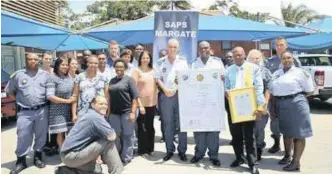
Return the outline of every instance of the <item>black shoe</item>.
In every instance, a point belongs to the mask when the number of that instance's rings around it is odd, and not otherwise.
[[[170,160],[173,155],[173,153],[167,153],[165,157],[164,156],[163,161],[167,161]]]
[[[214,166],[218,166],[218,168],[221,164],[219,160],[217,159],[210,159],[210,160]]]
[[[272,137],[274,140],[274,144],[268,151],[268,152],[273,154],[279,152],[281,150],[280,147],[280,138],[275,136],[272,136]]]
[[[38,168],[44,168],[45,166],[45,164],[42,160],[42,152],[39,152],[35,151],[34,160],[34,165]]]
[[[236,160],[229,166],[234,168],[235,167],[241,166],[239,165],[244,164],[244,160],[242,159],[240,160]]]
[[[300,171],[300,164],[298,163],[292,163],[294,162],[291,163],[288,165],[284,167],[283,168],[284,171]]]
[[[203,158],[196,156],[195,156],[189,161],[192,163],[197,163]]]
[[[257,148],[257,161],[261,161],[262,159],[261,155],[262,157],[262,150],[263,152],[262,148]]]
[[[289,164],[291,161],[291,157],[289,156],[285,156],[277,163],[281,165]]]
[[[187,157],[185,153],[179,153],[178,156],[179,156],[181,161],[187,161]]]
[[[25,157],[27,156],[21,156],[23,157],[18,157],[17,160],[15,167],[10,171],[10,174],[18,174],[23,170],[27,168],[26,160]]]
[[[258,166],[254,166],[250,168],[250,173],[253,174],[260,174],[258,168]]]
[[[46,156],[52,156],[53,155],[53,151],[52,148],[48,147],[44,147],[43,152],[44,152]]]

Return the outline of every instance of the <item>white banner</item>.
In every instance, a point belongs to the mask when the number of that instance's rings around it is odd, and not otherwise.
[[[179,98],[180,126],[181,132],[195,131],[196,132],[221,131],[225,129],[225,120],[224,91],[224,86],[222,80],[221,81],[220,69],[197,69],[193,70],[188,70],[179,72],[178,76],[179,88]]]

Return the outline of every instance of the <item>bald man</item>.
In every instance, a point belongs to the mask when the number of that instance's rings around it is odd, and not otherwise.
[[[17,108],[17,147],[16,151],[17,159],[15,167],[11,170],[10,174],[17,174],[27,167],[26,160],[26,156],[30,151],[34,137],[34,143],[33,150],[35,151],[34,156],[34,165],[39,168],[44,168],[45,164],[42,160],[42,150],[45,144],[48,125],[46,90],[46,81],[50,78],[49,73],[39,68],[39,59],[37,54],[31,53],[26,56],[26,68],[18,71],[11,75],[11,77],[5,89],[6,93],[16,98]]]
[[[255,113],[258,117],[263,115],[263,113],[266,113],[265,105],[265,101],[263,93],[263,82],[260,69],[257,65],[250,63],[245,61],[246,56],[243,47],[235,47],[232,52],[235,64],[231,65],[227,70],[225,78],[225,82],[226,98],[227,96],[227,91],[235,89],[240,89],[254,86],[256,95],[258,107]],[[232,138],[232,145],[235,153],[236,159],[230,166],[235,167],[239,166],[244,163],[243,142],[245,142],[247,155],[247,159],[251,174],[259,174],[257,159],[256,144],[254,134],[255,121],[251,121],[238,123],[231,123],[230,108],[228,101],[226,99],[225,104],[228,116]]]
[[[158,105],[160,110],[160,114],[164,131],[165,141],[167,153],[163,160],[168,161],[172,157],[175,150],[175,146],[173,142],[175,133],[178,133],[179,143],[177,148],[179,157],[183,161],[187,161],[186,153],[187,149],[187,132],[180,132],[179,119],[179,110],[177,90],[178,88],[176,81],[178,71],[184,70],[188,69],[187,59],[176,54],[179,52],[179,42],[175,39],[170,39],[168,42],[168,54],[166,57],[159,59],[156,65],[156,72],[155,76],[158,85],[161,90],[159,97]]]

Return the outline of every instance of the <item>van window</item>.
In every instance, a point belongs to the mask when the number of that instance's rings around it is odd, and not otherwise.
[[[323,56],[319,57],[314,57],[310,56],[312,57],[299,57],[299,59],[301,63],[302,66],[329,66],[331,65],[332,57]]]

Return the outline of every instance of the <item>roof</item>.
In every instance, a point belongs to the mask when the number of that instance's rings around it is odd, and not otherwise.
[[[291,28],[270,24],[266,24],[249,20],[242,19],[234,17],[222,15],[210,16],[201,14],[199,17],[199,23],[198,40],[232,40],[234,41],[239,40],[243,41],[244,40],[264,40],[274,38],[278,36],[282,36],[286,37],[291,36],[298,36],[306,34],[306,29]],[[153,15],[144,19],[129,22],[124,24],[108,26],[103,26],[92,29],[85,32],[88,35],[105,41],[114,40],[123,45],[130,45],[138,43],[145,43],[143,44],[153,43],[154,37],[153,30],[154,32],[154,20]]]

